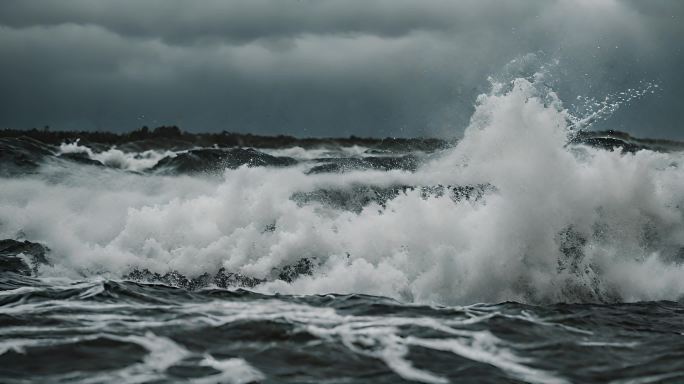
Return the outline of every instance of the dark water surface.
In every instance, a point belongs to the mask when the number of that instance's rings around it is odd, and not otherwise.
[[[635,383],[684,382],[684,305],[679,302],[663,301],[626,304],[585,304],[534,306],[515,303],[479,304],[461,307],[435,307],[403,304],[387,298],[363,295],[311,295],[307,296],[263,295],[243,290],[205,289],[193,292],[168,286],[119,281],[82,281],[38,280],[9,273],[0,279],[0,376],[5,383],[46,382],[112,383],[117,382],[283,383],[442,382]]]

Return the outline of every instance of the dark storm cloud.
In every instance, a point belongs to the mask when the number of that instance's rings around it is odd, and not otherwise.
[[[601,95],[637,85],[640,80],[661,81],[663,92],[610,120],[618,128],[645,135],[684,137],[679,130],[682,113],[677,97],[684,82],[679,74],[683,61],[681,47],[683,6],[677,1],[636,2],[598,1],[409,1],[401,0],[201,1],[156,0],[144,1],[71,0],[59,1],[5,0],[0,3],[0,83],[0,126],[26,128],[48,124],[56,128],[128,130],[141,125],[178,124],[191,131],[225,130],[304,135],[455,135],[466,125],[476,95],[486,89],[486,78],[518,55],[542,50],[547,58],[560,58],[559,91],[568,101],[578,94]]]
[[[241,42],[258,39],[291,37],[303,34],[336,34],[359,33],[383,36],[400,36],[416,30],[448,30],[464,28],[475,23],[514,24],[533,13],[534,3],[501,2],[495,7],[485,1],[470,0],[458,2],[439,0],[416,1],[400,0],[243,0],[239,1],[211,0],[196,2],[182,0],[146,0],[96,1],[86,0],[47,1],[6,0],[0,21],[10,26],[19,27],[38,25],[55,25],[70,23],[99,25],[121,35],[158,38],[171,42],[191,42],[204,39],[214,39]]]

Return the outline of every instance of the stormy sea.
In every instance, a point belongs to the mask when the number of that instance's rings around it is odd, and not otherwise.
[[[616,131],[592,131],[592,124],[659,90],[655,83],[602,98],[572,101],[583,108],[569,108],[538,75],[492,84],[491,91],[479,97],[464,136],[454,140],[390,138],[309,139],[231,134],[189,134],[175,127],[145,128],[123,135],[99,132],[2,131],[0,143],[0,375],[1,383],[452,383],[684,383],[684,145],[675,141],[641,139]]]

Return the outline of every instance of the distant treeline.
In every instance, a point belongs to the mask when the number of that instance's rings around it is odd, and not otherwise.
[[[84,144],[94,146],[121,146],[136,150],[153,149],[174,149],[217,146],[222,147],[285,148],[297,146],[307,148],[350,146],[356,145],[378,150],[399,151],[413,151],[417,150],[432,151],[452,146],[456,143],[456,139],[451,140],[432,138],[366,138],[354,136],[343,138],[300,138],[284,135],[270,136],[236,133],[224,131],[217,133],[195,133],[185,132],[176,126],[162,126],[152,129],[144,127],[125,133],[119,133],[96,131],[54,131],[46,127],[42,129],[21,130],[11,129],[0,130],[0,138],[29,137],[47,144],[57,145],[78,140]],[[584,131],[576,132],[570,141],[605,148],[621,147],[627,151],[632,152],[642,149],[650,149],[662,151],[684,150],[684,143],[676,141],[645,139],[636,138],[624,132],[610,130],[608,131]]]
[[[58,145],[64,142],[72,142],[76,140],[89,144],[113,145],[136,144],[148,143],[150,147],[183,146],[208,146],[233,147],[238,146],[260,148],[275,148],[299,146],[305,148],[310,148],[330,146],[351,146],[356,145],[378,149],[398,150],[403,148],[415,150],[425,150],[430,151],[452,145],[456,141],[431,138],[365,138],[354,136],[350,136],[346,138],[300,138],[284,135],[270,136],[236,133],[224,131],[219,133],[193,133],[182,131],[178,126],[162,126],[152,129],[145,126],[139,129],[124,133],[119,133],[95,131],[53,131],[47,127],[43,129],[20,130],[10,129],[0,130],[0,138],[21,137],[29,137],[48,144]]]

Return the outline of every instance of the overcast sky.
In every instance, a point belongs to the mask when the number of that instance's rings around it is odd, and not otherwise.
[[[579,95],[599,97],[650,81],[659,82],[661,91],[623,109],[598,127],[621,129],[640,136],[684,138],[684,1],[546,0],[533,1],[465,0],[203,0],[0,0],[0,128],[29,128],[49,125],[54,129],[74,129],[127,131],[145,125],[176,124],[189,131],[229,131],[306,136],[416,136],[459,136],[468,122],[476,95],[487,90],[487,76],[498,74],[511,59],[534,51],[547,60],[561,61],[553,74],[560,95],[569,106]]]

